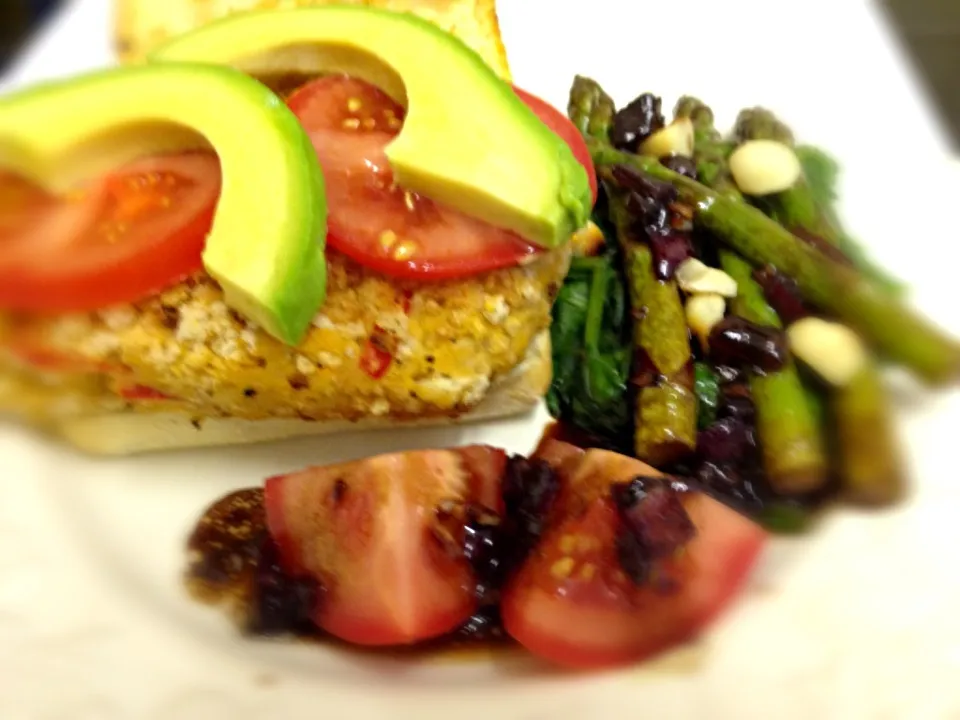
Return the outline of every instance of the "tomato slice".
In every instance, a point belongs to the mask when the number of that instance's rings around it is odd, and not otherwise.
[[[315,623],[336,637],[362,645],[404,645],[447,633],[468,619],[476,607],[473,572],[463,558],[449,553],[432,533],[438,507],[447,503],[468,502],[477,474],[492,483],[502,451],[484,447],[461,450],[436,450],[390,454],[269,479],[264,490],[268,528],[279,549],[284,569],[292,575],[308,575],[320,581],[326,591],[315,613]]]
[[[503,515],[504,507],[502,492],[502,483],[508,459],[505,451],[486,445],[476,445],[461,448],[457,451],[465,458],[465,465],[470,475],[469,495],[472,501],[490,510],[499,515]]]
[[[200,152],[161,156],[137,160],[63,198],[49,198],[36,189],[28,193],[32,201],[14,209],[0,202],[0,308],[37,312],[61,312],[93,310],[114,304],[139,300],[174,284],[202,267],[201,252],[212,222],[220,189],[220,170],[217,156]],[[22,179],[0,179],[0,196],[13,186],[24,193]]]
[[[329,245],[370,269],[390,275],[422,280],[440,280],[471,275],[517,265],[541,250],[515,234],[490,225],[396,186],[384,149],[401,128],[405,110],[371,84],[341,76],[328,76],[306,84],[288,99],[288,103],[311,137],[325,176],[328,205]],[[561,137],[580,148],[573,150],[595,182],[595,175],[584,142],[571,124],[564,129],[561,114],[541,101],[532,107],[552,129],[562,129]],[[525,93],[521,97],[530,103],[534,99]]]
[[[517,95],[538,117],[545,124],[569,146],[575,157],[585,169],[587,173],[593,201],[597,202],[598,186],[596,173],[589,150],[583,137],[567,116],[545,101],[519,88],[514,87],[514,91]]]
[[[698,635],[731,601],[746,580],[759,555],[766,534],[757,525],[702,493],[684,493],[681,502],[697,529],[697,535],[670,564],[670,578],[677,584],[668,592],[656,587],[635,585],[621,569],[615,545],[619,516],[608,494],[598,494],[598,467],[607,465],[606,483],[625,482],[637,475],[641,462],[627,458],[613,462],[613,453],[590,450],[582,458],[586,471],[574,470],[563,479],[571,493],[582,488],[585,507],[578,513],[568,515],[555,524],[503,593],[501,611],[506,631],[531,652],[558,665],[584,669],[606,667],[641,660]]]

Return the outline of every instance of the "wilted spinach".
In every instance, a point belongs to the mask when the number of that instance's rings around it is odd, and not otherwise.
[[[574,259],[568,276],[558,295],[553,312],[552,336],[554,377],[547,399],[550,412],[555,417],[612,444],[619,444],[629,433],[631,422],[630,400],[628,391],[632,352],[629,338],[630,326],[625,288],[617,267],[615,249],[600,256]]]

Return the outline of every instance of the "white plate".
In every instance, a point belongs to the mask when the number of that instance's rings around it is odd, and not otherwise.
[[[903,508],[872,516],[841,510],[813,537],[773,543],[747,594],[701,642],[647,666],[593,677],[550,674],[524,662],[429,664],[363,661],[322,648],[240,640],[219,613],[189,602],[178,581],[185,535],[203,506],[231,488],[252,485],[277,471],[395,448],[479,441],[527,452],[535,442],[545,415],[457,430],[379,434],[113,461],[87,460],[10,427],[0,432],[0,717],[111,720],[119,718],[264,720],[268,718],[506,718],[574,720],[591,717],[919,719],[960,718],[960,578],[955,559],[960,543],[960,493],[953,462],[960,407],[957,393],[932,396],[901,383],[901,419],[916,480],[915,494]],[[944,138],[867,2],[700,1],[559,3],[548,0],[501,0],[501,19],[517,82],[563,107],[573,73],[593,74],[623,102],[644,89],[663,93],[668,104],[687,91],[711,101],[725,124],[746,104],[767,104],[783,114],[805,139],[827,145],[845,161],[844,208],[855,233],[871,239],[877,257],[914,283],[917,304],[960,335],[955,292],[957,174],[946,160]],[[45,34],[10,79],[16,84],[107,63],[110,56],[107,0],[77,0]]]

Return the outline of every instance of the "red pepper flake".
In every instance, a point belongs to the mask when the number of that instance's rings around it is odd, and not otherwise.
[[[374,379],[380,379],[388,370],[393,360],[393,356],[390,348],[393,344],[391,335],[379,326],[375,326],[371,335],[363,349],[359,362],[360,368]]]
[[[125,399],[130,400],[174,400],[177,399],[160,391],[144,385],[137,384],[129,386],[124,386],[118,389],[118,394]]]
[[[400,302],[403,312],[407,315],[409,315],[411,311],[413,292],[409,290],[405,290],[402,294],[402,298]]]

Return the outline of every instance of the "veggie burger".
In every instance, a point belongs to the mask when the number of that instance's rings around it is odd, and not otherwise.
[[[454,22],[431,3],[432,23],[404,11],[413,3],[387,0],[378,7],[343,5],[236,13],[184,34],[184,2],[163,3],[173,38],[151,49],[134,40],[149,31],[148,18],[120,13],[128,31],[123,53],[144,62],[48,84],[0,98],[0,409],[59,435],[83,450],[104,454],[263,440],[363,426],[434,423],[511,414],[532,406],[548,388],[551,362],[548,334],[551,306],[569,263],[569,238],[586,225],[597,191],[588,152],[577,131],[558,110],[510,85],[492,5],[466,11],[455,1],[457,36],[443,29]]]

